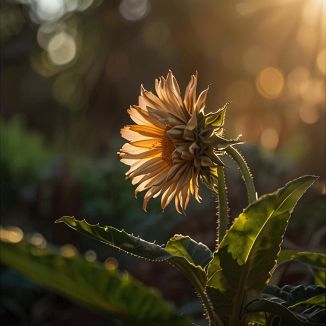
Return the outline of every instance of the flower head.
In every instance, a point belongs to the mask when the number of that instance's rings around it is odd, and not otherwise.
[[[218,156],[223,154],[226,147],[239,141],[222,139],[226,105],[222,108],[212,113],[204,114],[204,111],[208,88],[196,96],[197,80],[197,74],[192,76],[182,99],[179,86],[171,71],[169,71],[168,75],[155,80],[155,86],[156,94],[146,90],[142,86],[138,105],[131,106],[128,112],[135,124],[126,126],[121,129],[121,135],[129,142],[124,144],[119,153],[122,162],[130,166],[126,176],[131,179],[133,184],[137,184],[136,193],[146,190],[143,206],[145,211],[149,199],[161,196],[161,206],[163,210],[174,198],[176,210],[181,213],[187,206],[192,195],[199,203],[201,199],[199,192],[199,180],[203,181],[209,188],[214,188],[214,174],[216,175],[216,166],[223,164]]]

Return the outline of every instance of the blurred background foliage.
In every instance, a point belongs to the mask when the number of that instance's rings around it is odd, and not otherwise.
[[[185,86],[191,74],[198,70],[200,89],[210,86],[207,110],[214,109],[230,101],[226,130],[229,136],[243,135],[243,140],[251,145],[241,145],[252,170],[259,195],[273,190],[292,178],[306,173],[320,175],[319,181],[297,210],[290,224],[285,243],[288,248],[323,250],[326,236],[325,165],[325,148],[326,0],[225,1],[193,0],[166,1],[132,0],[101,1],[97,0],[0,0],[1,81],[1,224],[17,226],[26,232],[38,232],[57,245],[71,243],[82,252],[93,251],[101,262],[113,258],[121,270],[126,270],[142,281],[161,290],[166,298],[173,301],[185,311],[199,318],[201,309],[192,294],[192,289],[178,273],[168,267],[137,261],[83,237],[61,225],[53,225],[54,220],[63,215],[86,217],[92,223],[109,224],[160,243],[176,232],[186,234],[214,248],[215,226],[214,215],[215,205],[213,196],[207,192],[203,205],[192,204],[185,216],[177,215],[171,207],[162,213],[157,202],[150,203],[149,213],[145,214],[141,207],[141,198],[134,200],[133,187],[124,178],[126,167],[121,165],[116,154],[122,143],[118,130],[129,121],[126,109],[137,102],[140,84],[153,91],[154,79],[172,69],[181,85]],[[1,293],[13,296],[9,306],[0,301],[0,319],[35,325],[63,323],[54,317],[54,312],[61,311],[70,324],[77,324],[81,308],[36,286],[2,266],[0,277]],[[244,190],[239,175],[231,167],[227,169],[232,217],[240,212],[245,204]],[[310,283],[309,276],[294,263],[278,276],[278,282],[294,284],[299,280]],[[95,318],[91,312],[84,312],[84,318]]]

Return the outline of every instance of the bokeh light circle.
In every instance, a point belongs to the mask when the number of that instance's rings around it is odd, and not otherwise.
[[[64,0],[38,0],[36,3],[36,13],[38,18],[42,21],[53,21],[57,20],[62,17],[65,12],[65,4]]]
[[[273,99],[278,97],[281,93],[283,89],[284,85],[284,78],[282,73],[278,68],[274,67],[267,67],[261,71],[257,77],[256,82],[256,87],[259,93],[264,97],[269,99]]]
[[[304,66],[297,66],[288,74],[286,83],[288,88],[292,95],[302,95],[305,93],[309,86],[310,80],[310,73],[308,69]]]
[[[301,107],[300,107],[298,112],[300,117],[301,121],[307,124],[313,124],[319,121],[319,113],[316,107],[307,107],[303,106]]]
[[[54,64],[59,65],[63,65],[68,63],[72,61],[76,55],[76,43],[73,37],[65,32],[59,32],[52,37],[49,42],[47,48],[48,53],[49,57]]]
[[[265,128],[261,134],[260,139],[260,141],[261,145],[266,149],[270,150],[274,150],[277,148],[279,141],[279,135],[276,129],[272,128]]]
[[[319,70],[325,75],[326,75],[326,48],[322,48],[318,53],[316,59],[316,64]]]

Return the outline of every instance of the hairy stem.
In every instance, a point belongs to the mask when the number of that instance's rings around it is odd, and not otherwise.
[[[219,244],[222,240],[226,232],[229,225],[229,212],[227,196],[227,189],[225,181],[225,177],[224,168],[223,166],[217,166],[217,182],[218,180],[217,187],[218,188],[217,195],[217,205],[218,203],[217,212],[217,231],[216,248],[217,250]]]
[[[242,175],[247,190],[249,205],[257,200],[257,196],[251,173],[249,167],[246,162],[244,158],[239,151],[232,146],[230,146],[226,148],[226,153],[237,163]]]
[[[224,324],[221,319],[215,312],[213,308],[212,304],[206,292],[204,284],[200,280],[190,269],[175,262],[174,263],[170,263],[179,270],[183,272],[184,274],[190,281],[194,287],[202,302],[204,306],[208,321],[209,325],[210,326],[224,326]]]
[[[222,321],[219,316],[215,313],[211,303],[207,295],[207,294],[203,288],[199,288],[201,289],[196,289],[205,307],[207,314],[209,326],[224,326],[223,322]]]

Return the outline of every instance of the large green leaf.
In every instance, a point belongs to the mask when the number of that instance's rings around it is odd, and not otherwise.
[[[123,230],[119,230],[111,226],[107,226],[103,227],[98,224],[92,225],[83,220],[78,220],[73,217],[64,216],[56,222],[63,222],[79,232],[130,254],[156,262],[166,261],[183,271],[186,275],[194,284],[204,286],[206,282],[206,274],[204,268],[211,259],[212,254],[208,247],[201,243],[198,243],[188,236],[178,235],[173,236],[168,242],[165,247],[144,240],[128,233]]]
[[[300,301],[290,306],[289,305],[289,309],[293,309],[301,305],[317,305],[325,308],[326,304],[325,299],[326,301],[326,293],[322,293],[322,294],[317,295],[309,298],[305,300]]]
[[[123,230],[119,230],[111,226],[105,226],[103,227],[98,224],[92,225],[86,222],[86,220],[78,220],[73,217],[65,216],[56,221],[56,223],[64,222],[67,225],[77,231],[87,236],[124,251],[125,252],[135,256],[144,258],[153,261],[163,261],[169,258],[170,255],[159,245],[149,242],[128,233]]]
[[[278,265],[291,261],[296,261],[305,265],[311,270],[314,275],[315,279],[315,283],[322,286],[325,286],[326,270],[326,254],[314,252],[302,252],[295,250],[281,250],[277,262]]]
[[[146,287],[128,275],[122,275],[115,269],[108,269],[100,263],[87,261],[73,251],[67,252],[48,246],[37,246],[24,239],[17,243],[11,242],[11,238],[6,236],[6,231],[2,230],[0,239],[1,249],[0,261],[38,283],[52,289],[73,300],[84,305],[110,314],[125,321],[129,326],[132,321],[132,325],[191,325],[189,320],[178,315],[172,305],[165,301],[158,292]],[[15,242],[18,238],[12,238]]]
[[[300,198],[317,178],[313,176],[305,176],[288,183],[285,187],[271,194],[263,196],[243,211],[235,221],[226,234],[208,267],[208,274],[207,291],[211,297],[216,310],[230,320],[230,325],[238,325],[243,305],[248,297],[257,297],[270,277],[278,255],[285,230],[292,211]]]
[[[267,286],[263,291],[259,299],[256,299],[251,302],[245,307],[245,311],[250,313],[247,317],[247,321],[256,321],[258,320],[261,325],[264,319],[269,320],[268,325],[282,326],[285,325],[320,325],[324,324],[326,315],[325,309],[325,301],[326,289],[320,286],[311,285],[307,286],[302,285],[296,286],[286,285],[281,288],[274,286]],[[264,313],[263,315],[257,315],[257,312]]]
[[[298,314],[292,311],[285,306],[271,298],[269,299],[262,299],[253,301],[247,308],[247,311],[252,312],[267,312],[273,315],[279,316],[283,317],[286,321],[284,325],[308,326],[321,326],[321,324],[319,323],[310,322],[310,321]],[[288,323],[291,322],[291,324]]]

